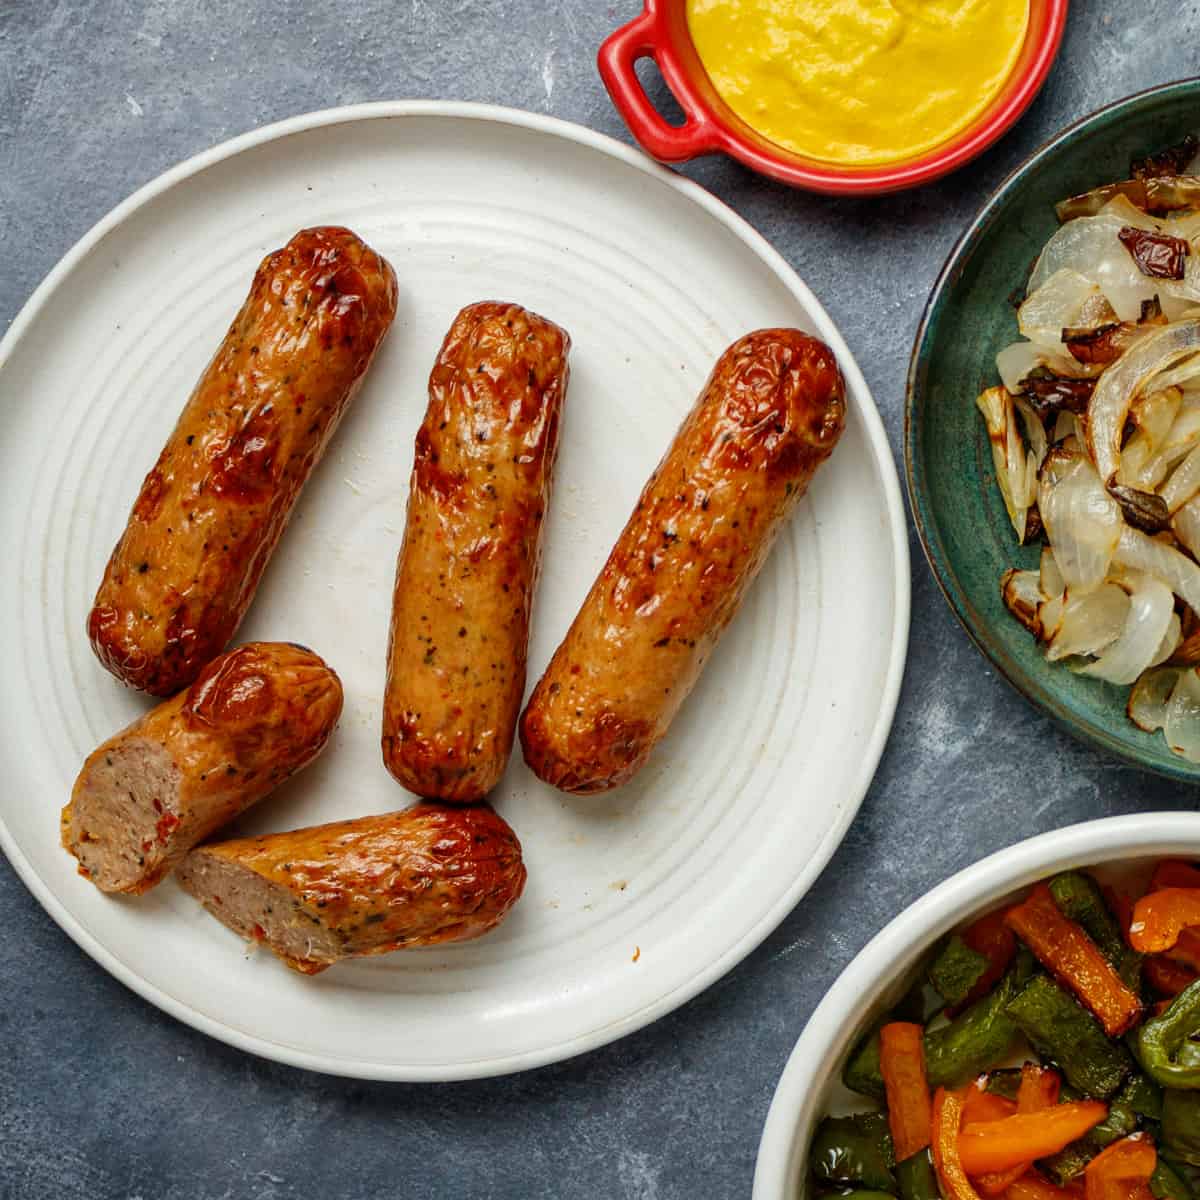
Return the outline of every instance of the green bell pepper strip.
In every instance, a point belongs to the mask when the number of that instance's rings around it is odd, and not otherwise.
[[[1097,1019],[1048,976],[1038,975],[1007,1007],[1006,1012],[1038,1053],[1058,1066],[1070,1084],[1088,1096],[1108,1099],[1116,1092],[1133,1069],[1132,1058],[1123,1043],[1109,1041]]]
[[[1119,1101],[1131,1109],[1141,1117],[1156,1121],[1161,1119],[1163,1093],[1161,1088],[1140,1071],[1136,1071],[1126,1083],[1118,1097]]]
[[[1163,1014],[1144,1023],[1137,1032],[1134,1044],[1137,1057],[1146,1073],[1156,1082],[1166,1088],[1191,1090],[1200,1088],[1200,980],[1197,980],[1177,996]]]
[[[1131,990],[1137,993],[1140,989],[1141,956],[1126,945],[1118,922],[1109,909],[1098,884],[1090,876],[1077,872],[1066,872],[1054,878],[1048,886],[1057,906],[1064,916],[1080,925]]]
[[[1017,1027],[1004,1011],[1028,980],[1033,970],[1033,957],[1022,948],[1010,969],[994,989],[942,1027],[926,1032],[924,1040],[928,1081],[931,1088],[961,1085],[1005,1057],[1016,1037]],[[877,1025],[852,1054],[843,1072],[843,1083],[852,1090],[882,1100],[886,1096],[880,1069],[878,1029]]]
[[[1100,1153],[1099,1148],[1090,1144],[1084,1139],[1080,1139],[1055,1154],[1038,1161],[1037,1166],[1051,1181],[1061,1187],[1065,1187],[1082,1176],[1089,1162]]]
[[[989,960],[983,955],[972,949],[958,936],[954,934],[943,946],[929,969],[928,976],[930,983],[949,1005],[956,1006],[962,1003],[988,968]]]
[[[841,1117],[827,1117],[818,1125],[810,1151],[810,1167],[817,1178],[827,1183],[855,1186],[896,1195],[897,1185],[891,1170],[895,1163],[893,1145],[886,1115],[881,1113],[864,1113]]]
[[[985,1091],[1016,1102],[1022,1076],[1021,1068],[1002,1068],[988,1072]]]
[[[1195,1200],[1192,1189],[1183,1177],[1159,1155],[1155,1170],[1149,1181],[1149,1187],[1156,1200]]]
[[[1141,1125],[1140,1116],[1156,1118],[1161,1111],[1161,1092],[1139,1072],[1131,1076],[1111,1103],[1108,1115],[1085,1135],[1059,1152],[1041,1161],[1038,1166],[1060,1186],[1064,1186],[1081,1175],[1089,1162],[1104,1148],[1116,1141],[1137,1131]],[[1077,1089],[1065,1084],[1060,1095],[1060,1102],[1065,1103],[1083,1098]]]
[[[885,1017],[874,1025],[851,1054],[843,1070],[842,1080],[846,1087],[853,1091],[882,1101],[886,1101],[886,1092],[882,1077],[880,1062],[880,1042],[879,1031],[889,1018]]]
[[[1200,1091],[1167,1090],[1164,1094],[1160,1147],[1162,1153],[1172,1160],[1176,1160],[1194,1167],[1200,1167]]]
[[[929,1150],[920,1151],[897,1165],[895,1171],[901,1200],[942,1200]]]

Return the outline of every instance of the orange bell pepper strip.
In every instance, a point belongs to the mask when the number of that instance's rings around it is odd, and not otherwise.
[[[1016,952],[1016,938],[1005,922],[1006,911],[1002,909],[988,913],[971,924],[959,935],[969,948],[982,955],[988,960],[988,966],[959,1006],[956,1006],[955,1012],[967,1007],[988,993],[1006,972]]]
[[[1086,1200],[1151,1200],[1149,1181],[1156,1167],[1157,1157],[1153,1141],[1144,1134],[1135,1134],[1110,1145],[1089,1163],[1085,1170]]]
[[[1028,1171],[1012,1183],[1004,1194],[1006,1200],[1077,1200],[1077,1192],[1055,1186],[1034,1171]]]
[[[1200,888],[1186,888],[1168,887],[1148,894],[1137,901],[1130,930],[1130,942],[1134,949],[1147,954],[1171,950],[1179,940],[1182,931],[1191,926],[1200,926]]]
[[[1079,1101],[1032,1113],[1018,1113],[1003,1120],[966,1125],[959,1136],[959,1159],[968,1176],[975,1177],[991,1172],[1002,1172],[1020,1164],[1056,1153],[1085,1134],[1107,1116],[1108,1106],[1098,1101]]]
[[[1184,990],[1200,976],[1196,970],[1165,955],[1152,955],[1143,960],[1143,973],[1146,980],[1155,991],[1164,996],[1172,998]]]
[[[1061,1080],[1057,1073],[1028,1062],[1022,1066],[1022,1074],[1017,1096],[1017,1112],[1022,1113],[1032,1113],[1055,1107],[1058,1102],[1061,1085]],[[1029,1158],[1006,1171],[988,1173],[979,1177],[975,1182],[978,1190],[985,1196],[998,1196],[1004,1193],[1033,1167],[1033,1161]]]
[[[1151,892],[1171,887],[1200,888],[1200,868],[1181,860],[1164,860],[1156,866],[1147,891]]]
[[[999,1095],[985,1091],[981,1083],[976,1083],[963,1089],[963,1122],[970,1124],[999,1120],[1017,1113],[1015,1102]]]
[[[1029,947],[1036,957],[1098,1017],[1109,1037],[1117,1037],[1128,1031],[1139,1019],[1141,1007],[1138,997],[1129,989],[1081,927],[1062,915],[1047,885],[1037,884],[1025,902],[1009,910],[1006,921]]]
[[[888,1117],[897,1162],[902,1162],[928,1146],[931,1138],[932,1108],[925,1063],[923,1026],[913,1023],[893,1022],[883,1026],[880,1033],[880,1066],[886,1092]]]
[[[978,1089],[968,1088],[953,1092],[939,1087],[934,1095],[930,1150],[942,1200],[980,1200],[966,1174],[959,1155],[959,1140],[967,1094]]]

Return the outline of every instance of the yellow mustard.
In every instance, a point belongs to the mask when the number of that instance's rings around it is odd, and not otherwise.
[[[700,58],[719,95],[749,125],[774,143],[803,155],[835,163],[869,165],[909,159],[941,143],[968,125],[998,93],[1015,65],[1026,32],[1029,0],[687,0],[688,27]]]

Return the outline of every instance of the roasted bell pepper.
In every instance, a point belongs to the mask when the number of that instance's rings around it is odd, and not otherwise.
[[[1139,981],[1140,956],[1126,944],[1121,925],[1110,910],[1100,887],[1090,876],[1079,872],[1066,872],[1052,879],[1048,886],[1057,906],[1064,916],[1076,923],[1084,930],[1131,991],[1136,991]]]
[[[1079,1140],[1070,1144],[1058,1153],[1044,1159],[1037,1165],[1056,1182],[1066,1185],[1081,1177],[1088,1163],[1103,1149],[1113,1142],[1136,1131],[1141,1117],[1157,1121],[1161,1117],[1162,1097],[1161,1089],[1140,1072],[1134,1072],[1110,1103],[1108,1116]]]
[[[1123,1044],[1109,1040],[1095,1018],[1049,977],[1037,975],[1008,1006],[1007,1011],[1038,1053],[1057,1064],[1070,1084],[1086,1095],[1106,1099],[1116,1092],[1133,1069],[1132,1058]]]
[[[1012,963],[1017,947],[1015,935],[1005,922],[1006,910],[1000,909],[987,914],[975,921],[960,934],[966,946],[988,959],[988,966],[965,999],[964,1004],[972,1004],[984,996],[1002,979]]]
[[[1022,1076],[1022,1070],[1018,1068],[1000,1068],[988,1072],[985,1077],[984,1086],[985,1090],[1015,1102],[1019,1093]]]
[[[1200,928],[1184,928],[1180,933],[1175,945],[1167,953],[1173,960],[1200,971]]]
[[[1032,959],[1022,952],[995,988],[944,1026],[925,1033],[925,1052],[927,1076],[931,1087],[963,1084],[1007,1055],[1016,1036],[1017,1028],[1004,1010],[1028,980],[1032,971]],[[879,1100],[885,1099],[886,1093],[880,1068],[878,1030],[873,1030],[861,1042],[849,1059],[843,1073],[843,1081],[849,1089]]]
[[[1032,1113],[1054,1107],[1058,1102],[1061,1083],[1060,1077],[1055,1072],[1027,1062],[1021,1070],[1021,1081],[1017,1095],[1017,1111],[1021,1113]],[[977,1190],[986,1196],[999,1196],[1028,1171],[1032,1168],[1034,1155],[1029,1156],[1006,1171],[990,1172],[980,1176],[975,1181]]]
[[[972,1124],[999,1120],[1015,1114],[1017,1110],[1016,1102],[981,1088],[975,1083],[963,1089],[963,1122]]]
[[[1180,860],[1164,860],[1158,864],[1152,876],[1148,890],[1150,892],[1172,887],[1191,888],[1200,888],[1200,868],[1193,864]]]
[[[959,1141],[965,1098],[963,1092],[950,1092],[943,1088],[938,1088],[933,1103],[931,1153],[943,1200],[980,1200],[968,1178],[959,1155]]]
[[[1063,916],[1048,886],[1041,884],[1034,886],[1025,902],[1009,910],[1005,920],[1029,947],[1035,955],[1062,983],[1066,984],[1100,1020],[1109,1037],[1118,1037],[1131,1028],[1141,1015],[1141,1002],[1120,977],[1081,926]]]
[[[1130,942],[1135,949],[1145,953],[1164,952],[1174,947],[1184,929],[1200,925],[1200,888],[1184,888],[1170,887],[1149,893],[1138,900],[1135,905],[1133,921],[1130,928]]]
[[[1019,1113],[1002,1120],[964,1126],[959,1138],[960,1160],[968,1176],[980,1176],[990,1172],[999,1172],[1057,1152],[1086,1133],[1107,1115],[1107,1106],[1101,1101],[1076,1101],[1037,1112]]]
[[[1149,1184],[1157,1163],[1157,1156],[1153,1142],[1143,1134],[1137,1134],[1114,1143],[1091,1161],[1085,1170],[1086,1200],[1152,1200]]]
[[[897,1163],[895,1174],[899,1188],[900,1200],[941,1200],[936,1177],[928,1149],[924,1149],[904,1161]]]
[[[1143,970],[1146,980],[1155,991],[1167,997],[1173,998],[1184,990],[1200,976],[1196,969],[1163,954],[1147,956],[1143,961]]]
[[[896,1185],[892,1172],[894,1161],[893,1146],[886,1116],[881,1113],[863,1113],[849,1116],[824,1118],[817,1127],[810,1152],[810,1163],[815,1177],[827,1183],[895,1193]]]
[[[1043,1178],[1035,1172],[1031,1171],[1026,1173],[1013,1183],[1005,1194],[1005,1200],[1075,1200],[1076,1193],[1068,1189],[1056,1186]]]
[[[1048,1176],[1053,1182],[1063,1187],[1067,1187],[1081,1183],[1086,1166],[1100,1152],[1100,1147],[1092,1144],[1086,1136],[1068,1145],[1058,1153],[1044,1158],[1037,1163],[1038,1169]]]
[[[1137,1032],[1134,1042],[1135,1052],[1145,1072],[1157,1083],[1166,1088],[1191,1090],[1200,1089],[1200,980],[1197,980],[1176,997],[1162,1015],[1145,1022]]]
[[[989,958],[970,947],[960,936],[954,935],[947,940],[931,965],[928,974],[929,982],[950,1007],[962,1004],[988,970],[990,965]]]
[[[1195,1200],[1191,1188],[1185,1179],[1167,1162],[1160,1155],[1155,1170],[1149,1182],[1151,1192],[1156,1200]]]
[[[1163,1154],[1182,1163],[1195,1167],[1200,1167],[1200,1091],[1167,1090],[1164,1095],[1161,1130],[1161,1146]]]
[[[1163,1094],[1161,1088],[1140,1071],[1135,1071],[1126,1082],[1117,1098],[1117,1102],[1125,1106],[1139,1116],[1152,1120],[1161,1120]]]
[[[888,1117],[896,1159],[901,1162],[929,1146],[932,1112],[924,1054],[924,1029],[918,1024],[894,1022],[884,1026],[880,1032],[880,1064],[886,1092]]]

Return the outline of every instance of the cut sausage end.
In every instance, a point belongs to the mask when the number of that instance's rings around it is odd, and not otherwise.
[[[170,870],[176,840],[171,836],[180,823],[178,804],[182,774],[164,746],[140,737],[107,749],[86,764],[74,787],[71,801],[63,811],[62,845],[77,858],[81,871],[104,892],[138,894],[152,887]]]
[[[419,805],[407,810],[268,835],[206,844],[189,853],[177,870],[178,882],[216,918],[243,938],[265,944],[291,968],[311,975],[342,959],[468,940],[488,932],[503,920],[522,893],[526,876],[518,838],[496,813],[485,806],[466,808]]]
[[[335,931],[322,925],[316,915],[308,912],[283,885],[273,883],[251,870],[207,852],[202,848],[188,855],[177,872],[178,883],[224,925],[251,943],[263,942],[292,969],[310,975],[323,971],[346,953]]]

